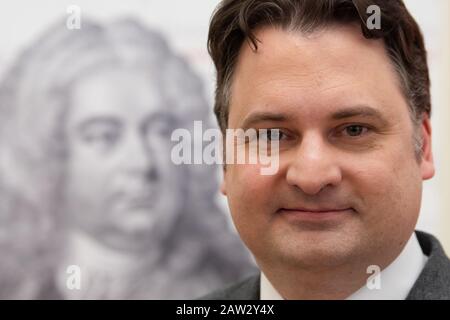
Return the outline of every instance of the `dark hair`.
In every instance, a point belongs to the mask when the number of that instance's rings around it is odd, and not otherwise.
[[[426,52],[422,35],[418,25],[401,0],[223,0],[216,9],[211,20],[208,38],[208,50],[214,62],[217,73],[214,111],[222,131],[226,129],[228,124],[229,98],[232,78],[240,48],[245,40],[249,41],[255,51],[258,49],[258,40],[253,33],[256,28],[269,25],[280,27],[289,30],[300,30],[304,32],[312,32],[320,27],[324,27],[333,23],[348,24],[359,23],[364,36],[369,39],[383,39],[389,57],[400,78],[403,93],[409,104],[411,117],[414,123],[418,124],[424,113],[429,116],[431,112],[430,95],[430,83],[428,71]],[[381,10],[381,29],[368,29],[366,22],[370,16],[367,12],[367,8],[372,4],[377,5]]]

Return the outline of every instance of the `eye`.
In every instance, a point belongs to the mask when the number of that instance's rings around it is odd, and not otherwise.
[[[261,139],[271,141],[279,141],[286,138],[286,134],[284,133],[279,129],[259,129],[258,132],[258,139]]]
[[[112,149],[117,144],[121,137],[123,127],[121,121],[121,119],[115,116],[104,115],[100,116],[95,116],[86,119],[76,126],[76,135],[81,143],[88,147],[98,151],[104,151]]]
[[[177,123],[176,120],[173,116],[166,114],[156,114],[158,115],[153,115],[148,119],[145,120],[142,126],[142,131],[148,136],[146,137],[151,137],[156,136],[165,138],[169,137],[169,138]]]
[[[344,129],[345,134],[351,137],[356,137],[360,136],[364,134],[369,130],[367,127],[360,125],[348,125],[350,126],[346,126]]]
[[[119,128],[116,128],[108,126],[92,126],[86,129],[82,134],[82,140],[87,144],[97,149],[106,149],[116,144],[118,139],[120,135]]]
[[[169,136],[172,130],[172,128],[170,124],[168,122],[164,121],[160,121],[158,122],[150,124],[147,129],[148,130],[148,134],[157,134],[161,136],[165,136],[165,137]]]

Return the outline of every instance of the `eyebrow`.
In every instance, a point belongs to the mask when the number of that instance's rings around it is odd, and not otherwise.
[[[357,105],[359,106],[347,107],[342,109],[335,112],[331,114],[330,119],[336,120],[340,120],[360,116],[358,117],[374,118],[384,124],[388,124],[388,121],[379,110],[375,109],[375,108],[363,105]],[[265,121],[282,122],[292,118],[292,115],[288,113],[268,112],[256,112],[249,115],[243,122],[242,128],[247,128],[256,123]]]
[[[264,112],[256,112],[249,115],[249,116],[244,119],[242,126],[243,128],[247,128],[256,123],[266,121],[280,122],[285,121],[290,118],[290,115],[282,113]]]
[[[165,111],[157,111],[143,118],[143,122],[146,123],[150,123],[156,121],[166,121],[170,123],[174,123],[177,119],[176,118],[172,113]]]
[[[78,130],[83,131],[92,126],[93,125],[99,125],[97,124],[106,125],[110,125],[116,127],[120,127],[121,123],[116,117],[106,116],[96,116],[94,117],[93,117],[83,121],[77,126]]]
[[[362,105],[360,106],[348,107],[340,110],[332,114],[331,117],[334,120],[339,120],[354,117],[359,117],[374,118],[383,123],[384,124],[388,123],[388,121],[380,111],[372,107]]]

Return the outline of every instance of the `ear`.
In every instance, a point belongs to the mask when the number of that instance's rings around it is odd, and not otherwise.
[[[422,178],[424,180],[430,179],[434,176],[435,170],[433,157],[432,150],[432,141],[431,137],[432,133],[431,124],[428,115],[425,115],[422,121],[421,127],[422,135],[422,157],[420,165]]]
[[[220,192],[225,196],[227,195],[226,188],[226,168],[224,164],[223,169],[223,174],[222,181],[220,185]]]

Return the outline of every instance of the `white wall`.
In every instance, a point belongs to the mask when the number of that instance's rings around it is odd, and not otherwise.
[[[436,176],[431,180],[425,182],[422,210],[419,221],[418,228],[432,232],[442,241],[446,251],[450,254],[450,171],[449,167],[450,161],[450,131],[449,127],[450,121],[450,67],[449,63],[450,57],[450,2],[446,0],[423,1],[419,0],[405,0],[406,4],[421,27],[424,35],[428,53],[431,82],[432,110],[433,142],[434,156],[436,168]]]

